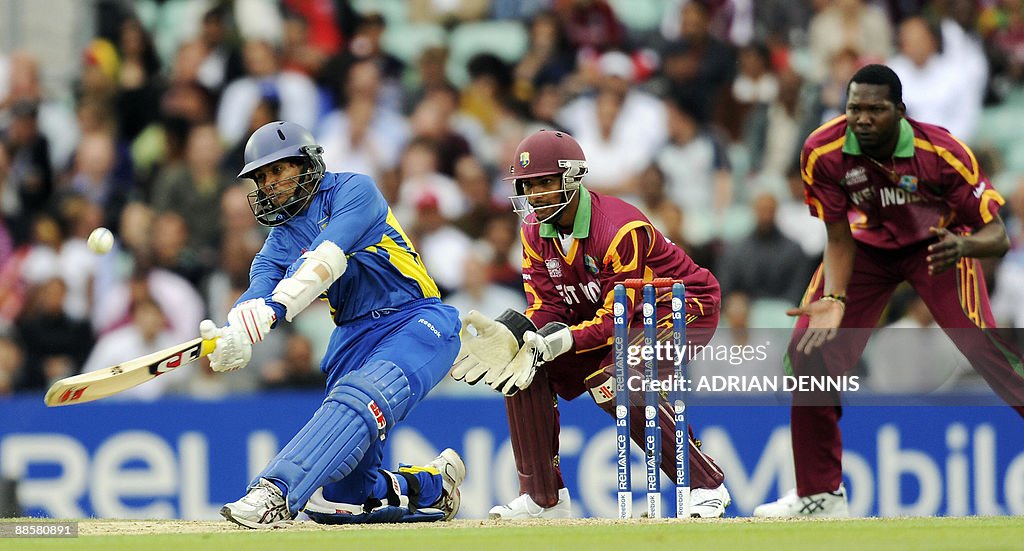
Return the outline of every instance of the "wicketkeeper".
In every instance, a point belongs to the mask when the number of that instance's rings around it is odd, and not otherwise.
[[[521,495],[507,504],[490,509],[491,518],[570,518],[570,498],[559,469],[558,446],[559,422],[557,398],[573,399],[587,390],[601,409],[613,416],[615,400],[612,309],[614,285],[626,279],[674,278],[687,285],[686,318],[689,339],[695,346],[708,343],[719,321],[719,284],[710,271],[695,264],[680,247],[667,240],[638,209],[621,200],[589,191],[581,183],[588,169],[584,153],[574,138],[566,133],[542,130],[524,139],[517,148],[509,177],[514,183],[513,209],[523,217],[523,282],[529,306],[524,315],[511,310],[492,320],[474,311],[465,314],[461,353],[450,374],[471,384],[482,381],[505,394],[513,450],[519,475]],[[721,471],[690,435],[690,452],[692,516],[721,517],[731,500]],[[663,448],[661,469],[672,479],[675,475],[674,418],[668,402],[662,397],[659,412]],[[632,403],[630,432],[633,440],[643,447],[644,423],[642,396]],[[670,296],[667,292],[658,299],[659,340],[666,340],[671,333]],[[632,289],[628,295],[635,327],[641,326],[640,296]],[[672,372],[669,361],[658,367],[661,378]],[[630,376],[641,377],[635,369]]]

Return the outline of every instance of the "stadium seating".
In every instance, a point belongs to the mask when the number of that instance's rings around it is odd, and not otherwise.
[[[630,33],[644,34],[657,29],[662,17],[665,3],[661,0],[610,0],[609,3],[615,14]]]
[[[410,66],[415,65],[417,59],[424,49],[431,46],[445,45],[447,39],[446,32],[441,26],[433,24],[414,24],[402,22],[389,23],[382,38],[382,48]]]
[[[528,44],[528,33],[521,23],[514,21],[483,21],[479,22],[464,23],[453,30],[449,37],[450,53],[447,68],[447,74],[452,83],[461,88],[470,80],[465,66],[473,56],[483,52],[491,53],[509,63],[515,62],[526,52]]]

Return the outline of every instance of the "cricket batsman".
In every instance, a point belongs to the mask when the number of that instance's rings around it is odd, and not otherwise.
[[[321,149],[308,131],[295,123],[276,121],[257,129],[247,141],[240,177],[255,180],[257,188],[248,195],[256,220],[272,229],[252,264],[249,286],[227,316],[228,323],[220,328],[208,319],[199,325],[202,338],[218,340],[209,360],[214,371],[225,372],[243,368],[251,358],[252,350],[281,319],[291,321],[319,297],[328,300],[335,328],[320,367],[327,375],[326,394],[310,420],[254,479],[242,499],[225,505],[220,512],[226,519],[249,528],[265,528],[289,522],[303,509],[316,522],[334,524],[449,520],[458,512],[465,465],[457,453],[448,448],[426,466],[404,466],[393,472],[380,467],[386,437],[446,374],[458,352],[460,323],[457,310],[440,302],[438,289],[374,182],[365,174],[325,172]]]

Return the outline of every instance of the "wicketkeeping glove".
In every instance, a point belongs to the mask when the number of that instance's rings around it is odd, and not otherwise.
[[[513,309],[508,309],[493,320],[472,309],[463,319],[463,327],[461,333],[461,349],[449,374],[456,380],[463,380],[472,385],[476,383],[490,371],[501,370],[516,356],[523,344],[523,336],[526,332],[536,330],[536,326],[526,317]]]
[[[524,343],[514,358],[501,370],[489,372],[484,381],[493,388],[507,396],[511,396],[531,383],[539,366],[570,350],[573,344],[571,331],[566,324],[552,321],[536,332],[528,331],[524,334]]]

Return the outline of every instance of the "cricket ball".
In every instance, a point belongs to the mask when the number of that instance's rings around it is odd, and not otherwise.
[[[114,237],[111,231],[104,227],[99,227],[92,231],[87,241],[87,245],[90,250],[98,254],[105,254],[109,252],[113,246],[114,242]]]

